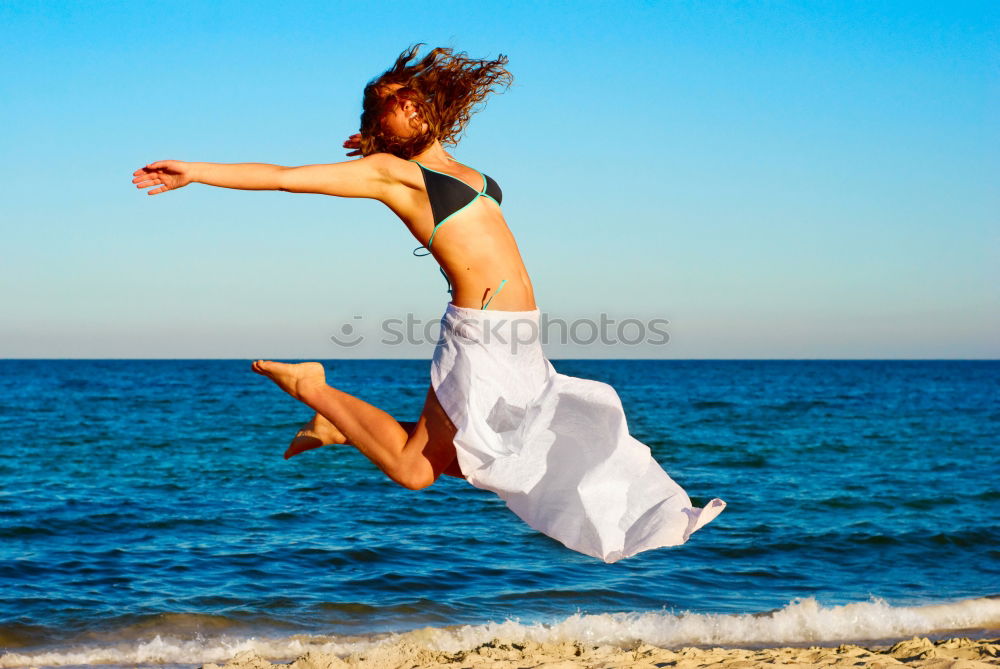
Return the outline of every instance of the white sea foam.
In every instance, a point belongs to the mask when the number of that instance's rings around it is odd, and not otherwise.
[[[838,606],[822,607],[814,598],[805,598],[771,613],[757,614],[634,613],[628,614],[574,615],[552,626],[524,625],[512,622],[431,631],[428,636],[429,645],[441,650],[454,651],[471,648],[497,637],[520,641],[554,642],[577,641],[599,644],[615,644],[643,642],[662,647],[689,645],[776,645],[809,642],[833,642],[884,639],[967,629],[1000,629],[1000,598],[983,598],[938,605],[913,607],[893,607],[881,599]]]
[[[313,650],[343,655],[365,650],[386,641],[362,640],[338,641],[328,637],[300,635],[282,638],[238,637],[225,635],[191,639],[157,635],[153,639],[98,645],[81,645],[74,648],[27,653],[9,652],[0,655],[0,668],[22,667],[106,665],[199,665],[207,663],[223,663],[241,652],[250,651],[270,660],[291,659]]]
[[[894,607],[880,599],[837,606],[821,606],[814,598],[798,599],[780,610],[759,614],[633,613],[574,615],[553,624],[524,624],[514,621],[447,628],[430,628],[376,638],[297,635],[278,638],[219,636],[190,639],[156,635],[152,638],[117,643],[22,653],[13,651],[0,655],[0,668],[106,664],[115,665],[200,665],[208,662],[223,663],[240,652],[251,651],[271,661],[290,660],[313,650],[344,656],[383,645],[406,642],[448,652],[465,651],[497,638],[513,641],[559,642],[570,641],[598,644],[621,644],[641,642],[663,647],[679,647],[689,645],[774,645],[894,639],[964,630],[1000,630],[1000,596],[913,607]]]

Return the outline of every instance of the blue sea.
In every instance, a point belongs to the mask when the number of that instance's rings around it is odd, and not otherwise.
[[[766,646],[997,635],[1000,620],[1000,361],[553,360],[558,372],[611,383],[621,396],[632,432],[699,506],[716,496],[728,502],[725,511],[682,546],[651,551],[610,565],[571,551],[524,525],[496,496],[446,476],[419,493],[397,487],[352,447],[329,446],[283,461],[286,444],[311,413],[238,360],[0,360],[0,667],[98,664],[196,666],[251,649],[274,661],[289,660],[312,648],[346,653],[407,637],[444,649],[471,648],[498,635],[515,638],[662,645]],[[430,361],[326,361],[328,382],[406,420],[418,417],[428,385]]]

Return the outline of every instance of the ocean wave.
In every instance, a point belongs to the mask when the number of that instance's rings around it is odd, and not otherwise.
[[[248,650],[270,661],[286,661],[316,651],[344,656],[391,644],[409,644],[446,652],[468,651],[496,639],[515,642],[559,643],[564,642],[615,645],[642,643],[668,648],[687,646],[769,646],[807,643],[819,645],[877,640],[888,641],[919,635],[938,635],[959,631],[985,633],[1000,631],[1000,595],[924,606],[892,606],[881,599],[825,607],[812,598],[797,599],[781,609],[763,613],[719,614],[658,612],[573,615],[552,624],[524,624],[515,620],[446,628],[426,628],[399,634],[348,637],[299,634],[281,637],[219,635],[184,638],[146,628],[144,638],[124,638],[99,644],[78,644],[71,646],[0,654],[0,668],[85,665],[196,665],[224,662]]]
[[[812,597],[796,600],[781,609],[765,613],[749,614],[644,613],[586,615],[574,615],[554,625],[523,625],[510,621],[503,623],[434,631],[430,639],[436,649],[456,652],[499,637],[519,641],[553,642],[574,641],[602,644],[644,643],[664,647],[687,645],[776,645],[798,643],[833,643],[907,637],[916,634],[939,634],[951,631],[976,629],[985,630],[1000,629],[1000,597],[979,598],[944,604],[909,607],[894,607],[881,599],[836,606],[822,606]]]

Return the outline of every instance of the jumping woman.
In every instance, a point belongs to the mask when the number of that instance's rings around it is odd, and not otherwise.
[[[483,61],[440,47],[418,59],[418,44],[403,52],[392,67],[365,86],[360,131],[343,144],[357,160],[293,167],[256,163],[226,164],[167,160],[154,162],[134,172],[133,184],[153,196],[196,183],[243,190],[275,190],[377,200],[393,211],[414,236],[439,265],[451,297],[441,321],[441,333],[431,365],[430,383],[421,415],[416,422],[401,422],[381,409],[328,384],[321,363],[288,364],[257,359],[251,367],[316,412],[287,449],[285,458],[325,444],[352,444],[395,482],[414,491],[430,486],[443,474],[464,478],[473,485],[496,492],[528,524],[573,549],[612,562],[647,549],[680,544],[724,509],[724,501],[713,499],[703,508],[692,507],[687,495],[652,458],[649,448],[629,435],[621,400],[609,384],[558,374],[542,353],[538,329],[540,316],[528,273],[502,211],[502,194],[496,180],[456,160],[443,146],[455,146],[476,108],[492,92],[510,87],[506,56]]]

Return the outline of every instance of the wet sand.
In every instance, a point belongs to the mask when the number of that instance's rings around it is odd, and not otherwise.
[[[345,669],[433,669],[437,668],[502,669],[565,669],[576,668],[599,669],[705,669],[709,668],[746,669],[761,667],[868,667],[876,669],[898,666],[943,669],[966,669],[1000,666],[1000,638],[974,639],[959,637],[934,641],[919,636],[887,646],[872,646],[845,644],[835,647],[782,647],[758,649],[696,648],[665,649],[645,644],[632,647],[584,644],[577,642],[555,643],[515,642],[497,639],[468,651],[450,652],[432,650],[407,642],[392,643],[344,658],[332,654],[313,651],[287,665],[275,665],[251,652],[241,653],[224,665],[224,669]],[[219,665],[206,664],[203,669],[219,669]]]

